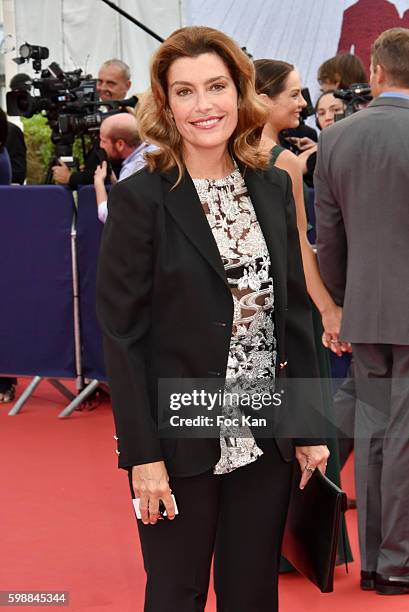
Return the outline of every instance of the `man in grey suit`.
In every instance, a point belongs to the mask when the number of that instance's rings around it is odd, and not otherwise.
[[[320,138],[315,178],[318,258],[322,277],[336,302],[344,307],[340,333],[327,336],[327,343],[351,342],[355,361],[356,388],[358,397],[355,427],[355,459],[361,568],[361,588],[384,594],[409,594],[409,29],[393,28],[381,34],[373,45],[371,68],[372,101],[368,107],[324,130]]]

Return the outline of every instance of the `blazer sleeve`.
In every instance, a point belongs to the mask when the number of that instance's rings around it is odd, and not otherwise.
[[[293,428],[297,436],[291,435],[296,446],[305,446],[327,444],[323,434],[325,430],[325,424],[322,418],[323,412],[322,397],[319,376],[319,369],[316,353],[310,300],[308,296],[303,268],[298,230],[296,220],[296,212],[293,198],[291,181],[288,176],[286,194],[287,250],[287,300],[286,323],[286,355],[290,374],[289,389],[290,411],[283,416],[287,421],[287,426]],[[310,381],[307,385],[306,380]]]
[[[343,305],[346,281],[347,245],[345,229],[341,210],[332,191],[325,162],[327,153],[325,135],[321,134],[314,177],[316,224],[316,242],[318,259],[321,276],[335,302],[339,305]]]
[[[151,324],[151,293],[153,281],[153,247],[157,204],[152,199],[141,197],[141,190],[135,188],[135,176],[113,186],[108,199],[109,213],[102,239],[99,261],[97,283],[97,312],[103,334],[105,362],[109,379],[113,410],[118,440],[119,466],[123,468],[161,460],[162,456],[156,425],[152,415],[149,397],[146,367],[146,347]]]

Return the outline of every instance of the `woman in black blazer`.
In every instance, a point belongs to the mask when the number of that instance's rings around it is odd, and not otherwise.
[[[139,502],[141,518],[138,525],[147,576],[145,612],[200,612],[205,608],[213,551],[215,555],[215,586],[219,612],[271,612],[278,609],[277,586],[278,563],[289,494],[293,459],[296,454],[303,471],[300,487],[304,487],[315,468],[325,471],[328,451],[322,440],[307,435],[317,399],[307,391],[298,410],[298,440],[259,437],[242,419],[242,404],[221,405],[221,426],[216,437],[195,437],[169,436],[163,437],[157,425],[163,420],[163,395],[158,390],[163,379],[180,380],[180,390],[186,390],[186,379],[210,381],[222,388],[226,378],[245,391],[284,375],[305,379],[317,376],[311,318],[303,274],[290,179],[286,173],[268,167],[268,157],[257,149],[267,110],[255,95],[253,64],[231,39],[212,28],[190,27],[176,31],[158,48],[151,65],[151,86],[137,111],[141,137],[160,146],[160,151],[147,155],[147,167],[112,188],[108,202],[109,214],[102,241],[98,283],[98,310],[103,333],[118,443],[119,466],[128,470],[133,494]],[[238,426],[228,424],[227,415],[237,417]],[[290,401],[292,415],[297,413]]]

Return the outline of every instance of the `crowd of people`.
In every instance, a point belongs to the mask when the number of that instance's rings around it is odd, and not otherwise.
[[[128,472],[132,497],[139,500],[138,526],[147,577],[145,612],[204,610],[213,553],[218,611],[248,612],[277,610],[279,561],[294,459],[299,462],[303,489],[317,469],[336,480],[354,445],[362,589],[386,595],[409,594],[409,536],[407,532],[409,488],[405,473],[409,460],[409,372],[408,277],[407,150],[409,146],[409,30],[396,27],[381,34],[373,45],[369,80],[360,58],[343,52],[321,64],[317,77],[322,92],[315,104],[317,135],[299,128],[304,107],[302,77],[291,63],[270,59],[251,60],[226,34],[207,27],[187,27],[173,33],[152,56],[151,85],[134,111],[109,115],[101,125],[99,142],[88,152],[84,168],[73,172],[63,161],[53,167],[54,181],[75,190],[81,184],[95,184],[98,218],[105,224],[99,260],[97,300],[118,443],[119,466]],[[338,438],[324,439],[306,429],[291,440],[256,436],[248,425],[226,424],[244,413],[241,404],[222,406],[219,438],[160,437],[157,423],[162,408],[158,390],[159,379],[227,380],[237,388],[248,389],[248,380],[273,386],[282,377],[298,379],[321,378],[321,410],[338,428]],[[101,100],[125,99],[131,84],[129,66],[113,58],[100,67],[96,87]],[[13,153],[13,143],[22,139],[0,111],[0,183],[24,182],[24,171]],[[348,102],[336,92],[370,81],[373,102],[347,118]],[[316,248],[308,239],[307,183],[315,189]],[[331,370],[335,359],[346,361],[343,383],[332,399]],[[317,406],[317,397],[308,389],[298,410],[307,424]],[[13,400],[15,379],[0,379],[0,403]]]

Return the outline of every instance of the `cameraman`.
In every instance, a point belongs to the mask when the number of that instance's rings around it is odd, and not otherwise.
[[[127,64],[118,59],[110,59],[102,64],[98,73],[96,88],[101,101],[120,100],[127,98],[127,93],[131,85],[130,74],[130,69]],[[92,184],[96,168],[106,157],[104,152],[100,147],[96,140],[87,155],[84,170],[71,172],[68,166],[63,162],[59,161],[59,165],[52,167],[54,181],[60,184],[69,186],[73,190],[77,189],[79,185]],[[113,166],[114,172],[119,173],[120,167],[114,163]]]
[[[140,140],[137,130],[135,117],[127,113],[120,113],[106,118],[101,125],[100,134],[100,146],[105,152],[110,161],[116,161],[121,163],[121,168],[118,180],[122,180],[141,169],[145,164],[144,154],[149,151],[155,150],[156,147]],[[107,162],[103,161],[96,169],[94,177],[94,183],[96,194],[98,209],[98,216],[101,222],[105,223],[108,214],[107,205],[107,194],[105,186],[105,182],[107,175]]]
[[[127,93],[131,86],[130,74],[130,70],[128,65],[120,60],[116,59],[112,59],[103,63],[98,73],[97,82],[97,90],[100,100],[106,101],[109,100],[121,100],[127,98]]]

